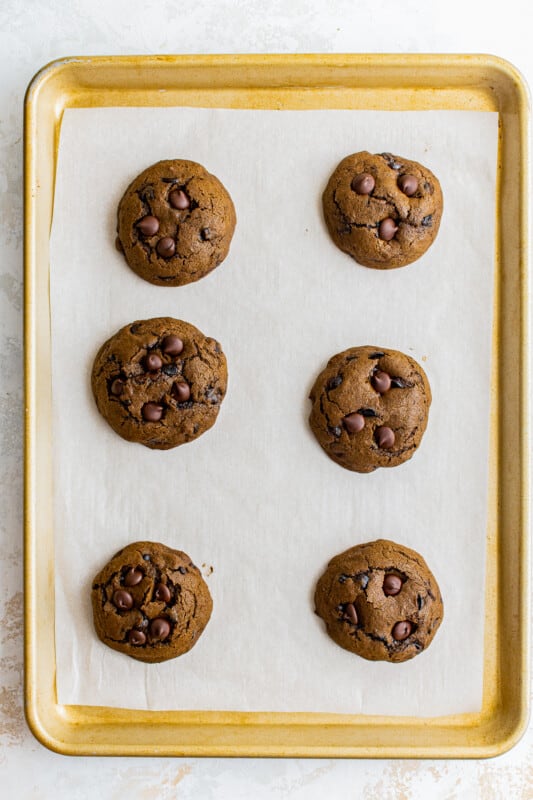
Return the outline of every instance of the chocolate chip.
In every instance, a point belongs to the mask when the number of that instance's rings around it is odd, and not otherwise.
[[[387,163],[389,167],[395,170],[401,169],[402,165],[401,163],[395,160],[391,153],[382,153],[381,156]]]
[[[156,248],[158,254],[163,258],[171,258],[175,254],[176,246],[174,240],[170,237],[164,237],[158,241]]]
[[[378,232],[379,238],[385,241],[389,241],[393,239],[398,231],[398,227],[394,219],[388,217],[381,221],[379,225]]]
[[[167,603],[171,600],[171,593],[167,585],[160,583],[156,588],[154,595],[155,599],[162,602]]]
[[[423,606],[424,602],[424,601],[421,595],[417,595],[417,606],[418,610],[421,610]]]
[[[178,570],[181,574],[185,574],[187,573],[187,569],[185,567],[181,566],[178,569]]]
[[[426,216],[422,219],[421,224],[422,226],[427,227],[432,225],[432,215],[427,215],[429,216]]]
[[[331,434],[336,437],[340,437],[342,433],[342,428],[339,426],[328,426],[328,429]]]
[[[120,238],[117,236],[115,240],[115,247],[117,251],[123,253],[124,251]]]
[[[145,421],[155,422],[160,421],[163,415],[164,408],[161,404],[150,402],[143,405],[141,412],[143,417]]]
[[[153,372],[157,371],[162,368],[163,362],[159,355],[155,353],[150,353],[146,355],[144,360],[144,364],[147,370]]]
[[[119,589],[114,592],[112,600],[114,605],[121,610],[128,610],[132,608],[133,604],[133,598],[131,594],[125,590]]]
[[[343,584],[349,580],[351,576],[343,574],[338,577],[339,583]]]
[[[143,572],[139,569],[133,567],[129,569],[124,578],[124,585],[131,587],[138,585],[142,581],[144,576]]]
[[[184,210],[190,207],[190,203],[189,198],[183,190],[174,189],[169,195],[169,202],[172,207],[179,210]]]
[[[158,232],[160,225],[159,220],[154,216],[148,215],[143,218],[138,222],[136,226],[142,235],[148,237],[154,236]]]
[[[171,392],[172,396],[176,399],[178,403],[182,403],[187,401],[190,397],[191,393],[190,386],[184,381],[181,380],[174,383]]]
[[[354,625],[358,625],[358,616],[355,607],[351,602],[345,606],[343,619],[350,622]]]
[[[201,230],[200,235],[203,241],[209,241],[211,238],[211,229],[208,227],[206,227]]]
[[[375,436],[378,446],[383,449],[390,449],[394,446],[395,440],[395,435],[391,428],[385,426],[381,426],[375,429]]]
[[[369,578],[367,574],[362,574],[360,577],[360,583],[362,588],[365,590],[369,582]]]
[[[351,183],[351,187],[353,191],[360,195],[367,195],[371,193],[375,187],[375,179],[370,173],[361,173],[354,177]]]
[[[337,388],[338,386],[342,384],[343,380],[342,375],[338,375],[334,377],[328,382],[327,388],[330,390]]]
[[[392,630],[392,636],[395,640],[399,641],[403,641],[408,638],[411,633],[413,629],[412,623],[408,621],[400,621],[395,624]]]
[[[152,620],[149,626],[149,630],[150,636],[153,640],[163,641],[169,636],[170,632],[170,626],[169,622],[165,619],[161,618],[157,618]]]
[[[364,416],[356,412],[346,415],[343,419],[343,423],[344,427],[348,433],[358,433],[364,428],[365,422]]]
[[[364,417],[368,417],[370,418],[378,416],[374,409],[368,408],[361,408],[356,412],[359,414],[363,416]]]
[[[402,379],[398,377],[392,377],[391,380],[391,387],[394,388],[408,388],[408,384]]]
[[[386,393],[391,387],[391,379],[389,375],[385,372],[378,369],[371,377],[371,381],[372,385],[376,391],[382,394]]]
[[[183,341],[176,335],[170,334],[163,339],[161,346],[162,352],[168,355],[172,356],[179,355],[183,351],[184,345]]]
[[[398,595],[402,588],[402,581],[400,577],[394,574],[387,574],[384,579],[383,586],[383,591],[386,596],[393,596]]]
[[[146,643],[146,635],[141,631],[133,629],[129,632],[128,637],[128,641],[130,645],[136,646],[140,646]]]
[[[370,359],[375,359],[383,357],[386,354],[383,352],[374,352],[367,357]]]
[[[178,369],[177,365],[170,363],[172,364],[167,364],[163,366],[162,371],[162,372],[168,376],[174,376],[178,373]]]
[[[120,379],[115,379],[112,383],[110,389],[111,393],[116,396],[120,396],[125,388],[125,382]]]
[[[143,554],[143,559],[146,561],[151,561],[151,556],[148,554]]]
[[[418,188],[418,179],[413,175],[409,174],[405,174],[400,176],[398,180],[398,186],[403,193],[407,196],[413,196],[416,192]]]

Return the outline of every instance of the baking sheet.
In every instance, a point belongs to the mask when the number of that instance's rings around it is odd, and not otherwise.
[[[57,701],[138,708],[315,711],[380,714],[436,715],[479,710],[481,706],[489,403],[497,114],[475,112],[279,112],[188,109],[78,109],[65,111],[61,135],[51,247],[51,281],[55,463]],[[215,428],[192,444],[162,454],[120,440],[97,414],[90,392],[90,369],[99,345],[121,326],[135,319],[168,314],[188,320],[221,341],[228,359],[231,383]],[[418,453],[404,466],[367,475],[351,474],[329,461],[314,441],[306,425],[308,389],[330,355],[358,343],[401,349],[421,361],[429,377],[434,397],[428,429]],[[413,661],[398,665],[365,662],[335,646],[312,611],[313,585],[332,554],[383,535],[421,551],[438,579],[445,600],[445,620],[431,648]],[[211,276],[186,288],[153,287],[133,274],[113,247],[116,206],[128,182],[149,164],[168,156],[200,160],[225,183],[234,200],[239,221],[229,257]],[[147,538],[185,550],[205,572],[214,600],[213,617],[197,646],[187,655],[163,665],[142,665],[104,647],[93,634],[89,598],[91,578],[117,549],[130,541]],[[321,217],[320,195],[330,173],[344,155],[362,149],[394,152],[426,163],[441,179],[446,211],[436,243],[422,259],[403,269],[384,273],[360,267],[331,244]]]

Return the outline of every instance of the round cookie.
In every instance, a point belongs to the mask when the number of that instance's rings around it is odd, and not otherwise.
[[[141,173],[128,187],[118,207],[117,244],[122,251],[128,264],[139,276],[156,285],[179,286],[193,282],[205,276],[221,263],[228,253],[236,222],[234,205],[226,189],[219,180],[198,163],[185,160],[167,160],[158,162]]]
[[[389,153],[373,154],[364,151],[345,157],[332,174],[323,194],[323,207],[326,224],[335,244],[362,265],[379,269],[397,268],[412,263],[423,255],[437,236],[443,209],[442,191],[438,180],[429,169],[420,164]]]
[[[363,473],[371,472],[380,467],[394,467],[410,459],[418,446],[426,429],[431,398],[429,383],[421,366],[412,358],[400,352],[372,346],[351,348],[332,357],[313,385],[309,396],[313,404],[309,420],[311,428],[318,442],[330,458],[347,469]]]
[[[101,347],[94,362],[92,373],[92,388],[98,409],[116,433],[128,441],[137,442],[154,449],[168,449],[193,440],[209,429],[215,422],[226,391],[227,377],[226,359],[218,342],[206,336],[190,323],[165,317],[134,322],[122,328]]]
[[[212,608],[212,598],[199,570],[185,553],[157,543],[143,541],[130,544],[118,552],[94,578],[91,595],[95,630],[100,640],[111,648],[144,662],[156,663],[177,657],[189,651],[196,643],[210,619]]]
[[[332,559],[317,584],[315,595],[316,612],[325,622],[328,634],[340,646],[366,659],[402,662],[413,658],[429,646],[443,618],[443,606],[439,586],[424,560],[417,552],[388,540],[378,540],[353,547]]]

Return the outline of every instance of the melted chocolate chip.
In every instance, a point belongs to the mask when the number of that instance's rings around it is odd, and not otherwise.
[[[418,188],[418,179],[413,175],[409,174],[405,174],[400,176],[398,180],[398,186],[403,193],[407,196],[413,196],[416,192]]]
[[[364,416],[356,412],[350,414],[345,416],[342,421],[345,429],[348,433],[352,434],[360,432],[364,428],[365,422]]]
[[[122,394],[126,384],[123,380],[119,379],[115,379],[111,384],[110,391],[115,396],[119,396]]]
[[[143,236],[150,237],[155,235],[159,230],[160,224],[158,219],[154,216],[148,215],[143,218],[138,222],[136,226],[139,231]]]
[[[164,408],[161,404],[150,402],[143,405],[141,412],[144,420],[152,422],[157,422],[161,420],[163,415]]]
[[[341,375],[338,375],[334,377],[329,381],[327,386],[328,390],[331,390],[336,388],[343,383],[343,379]]]
[[[381,221],[378,228],[378,234],[380,239],[384,241],[391,241],[395,236],[399,228],[394,219],[388,217]]]
[[[128,610],[132,608],[133,604],[133,598],[131,594],[125,590],[119,589],[114,592],[112,600],[114,605],[120,610]]]
[[[209,241],[212,237],[212,233],[210,227],[206,227],[201,230],[200,235],[202,240],[205,241]]]
[[[386,393],[391,387],[391,379],[389,375],[385,372],[378,369],[371,377],[371,381],[372,385],[376,391],[382,394]]]
[[[145,644],[146,640],[146,635],[141,631],[133,629],[129,632],[128,637],[128,641],[130,645],[137,646],[141,646]]]
[[[158,241],[156,248],[158,255],[166,259],[170,258],[175,255],[176,246],[174,240],[170,237],[164,237]]]
[[[422,226],[427,227],[432,225],[432,215],[427,215],[422,219],[421,224]]]
[[[167,585],[160,583],[156,588],[154,595],[155,599],[162,602],[167,603],[171,600],[171,593]]]
[[[370,408],[361,408],[356,412],[359,414],[363,416],[364,417],[372,418],[377,416],[377,415],[376,411]]]
[[[391,380],[391,388],[408,388],[408,384],[402,379],[398,377],[392,377]]]
[[[129,569],[124,578],[124,585],[130,587],[136,586],[143,580],[144,574],[140,569],[133,567]]]
[[[378,352],[380,351],[369,354],[368,358],[371,359],[377,359],[383,357],[384,357],[385,353],[383,352]]]
[[[377,443],[380,448],[385,449],[390,449],[394,446],[395,440],[395,435],[391,428],[385,426],[381,426],[376,429],[375,434],[375,438]]]
[[[386,596],[396,596],[401,591],[402,587],[402,581],[400,577],[394,574],[387,574],[384,579],[383,586],[383,591]]]
[[[392,630],[392,636],[395,640],[399,641],[403,641],[408,638],[411,633],[413,629],[412,623],[408,621],[400,621],[395,624]]]
[[[178,355],[183,351],[184,345],[183,341],[176,335],[170,334],[163,339],[161,346],[162,352],[167,355],[173,356]]]
[[[174,383],[172,387],[171,393],[178,403],[187,402],[191,395],[190,387],[185,381],[181,380]]]
[[[371,193],[375,187],[375,179],[370,173],[362,173],[355,176],[350,184],[353,191],[360,195],[367,195]]]
[[[328,426],[328,429],[331,434],[336,437],[340,437],[342,433],[342,428],[339,426]]]
[[[179,370],[178,369],[177,365],[170,363],[171,364],[167,364],[162,367],[162,372],[168,376],[173,376],[177,375]]]
[[[146,355],[144,360],[144,364],[147,370],[151,372],[157,371],[162,368],[163,362],[159,355],[155,353],[150,353]]]
[[[358,625],[358,616],[355,607],[351,602],[344,607],[344,612],[343,619],[349,622],[354,625]]]
[[[149,626],[149,633],[152,640],[159,641],[163,641],[169,636],[170,632],[170,624],[166,619],[162,618],[157,618],[152,620]]]
[[[189,199],[186,193],[183,190],[175,189],[169,193],[169,202],[172,207],[179,210],[184,210],[190,207],[190,203]]]

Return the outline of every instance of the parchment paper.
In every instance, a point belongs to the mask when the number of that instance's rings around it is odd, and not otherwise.
[[[55,502],[57,687],[59,702],[151,709],[205,709],[358,712],[373,714],[438,715],[479,710],[481,704],[485,543],[487,523],[488,438],[497,135],[497,115],[477,112],[432,112],[274,111],[110,108],[66,111],[61,130],[51,251]],[[229,389],[215,428],[194,442],[165,453],[122,441],[98,414],[89,388],[92,363],[100,344],[128,321],[162,315],[184,318],[221,342],[229,364]],[[422,363],[429,377],[434,398],[426,434],[415,457],[403,466],[366,475],[348,472],[327,459],[307,427],[309,387],[330,356],[350,346],[367,344],[404,350]],[[370,663],[341,649],[328,638],[311,602],[315,583],[332,556],[353,545],[385,536],[420,551],[438,579],[445,602],[445,619],[430,649],[406,664]],[[229,258],[207,278],[183,288],[154,287],[136,276],[114,249],[116,206],[130,180],[151,163],[174,156],[200,161],[223,181],[235,201],[238,223]],[[204,571],[214,600],[214,616],[191,653],[160,665],[144,665],[106,648],[92,631],[90,580],[117,549],[137,539],[152,539],[186,551]],[[363,149],[393,152],[425,163],[440,178],[446,202],[437,241],[423,258],[402,270],[382,271],[362,268],[332,245],[321,216],[321,193],[332,170],[344,155]]]

